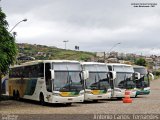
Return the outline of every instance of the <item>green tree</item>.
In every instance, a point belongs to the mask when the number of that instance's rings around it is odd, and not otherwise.
[[[6,20],[6,16],[4,12],[3,12],[1,8],[0,9],[0,99],[1,101],[2,88],[1,90],[2,86],[1,82],[2,84],[1,78],[2,80],[2,75],[5,75],[6,74],[8,70],[10,65],[14,63],[16,57],[17,51],[17,47],[15,41],[15,40],[12,34],[8,32],[8,22]]]
[[[140,58],[136,60],[135,63],[136,65],[145,66],[147,65],[147,63],[145,59],[144,58]]]

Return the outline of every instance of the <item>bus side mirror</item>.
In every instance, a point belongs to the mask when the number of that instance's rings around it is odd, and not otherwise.
[[[51,79],[52,81],[55,77],[55,73],[53,69],[50,69],[51,75]]]
[[[154,80],[154,75],[151,73],[148,74],[150,75],[152,80]]]
[[[109,74],[110,78],[114,80],[115,78],[116,80],[116,72],[114,71],[110,71]]]
[[[135,80],[139,80],[140,78],[140,73],[139,72],[135,72],[134,74]]]
[[[82,74],[84,75],[82,75],[84,80],[88,79],[89,77],[89,72],[90,71],[86,70],[85,71],[84,70]]]

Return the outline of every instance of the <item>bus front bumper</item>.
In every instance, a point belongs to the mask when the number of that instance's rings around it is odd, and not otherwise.
[[[84,101],[84,95],[78,95],[80,96],[68,97],[56,96],[52,96],[52,101],[49,102],[53,103],[69,103],[82,102]]]
[[[96,100],[109,99],[111,98],[111,92],[107,92],[109,93],[95,95],[93,94],[85,93],[85,98],[83,99],[87,101]]]
[[[146,95],[150,94],[150,90],[138,90],[136,93],[136,95]]]
[[[130,93],[130,97],[135,97],[136,96],[136,92],[138,91],[134,90],[131,90]]]
[[[113,96],[111,97],[115,98],[113,97],[120,98],[124,97],[125,93],[124,92],[120,92],[114,91]]]
[[[120,90],[122,91],[114,91],[113,97],[120,98],[126,97],[125,96],[125,90]],[[135,97],[136,95],[136,90],[128,90],[126,91],[130,91],[130,97]]]
[[[138,89],[136,92],[136,95],[146,95],[150,94],[150,87],[142,89]]]

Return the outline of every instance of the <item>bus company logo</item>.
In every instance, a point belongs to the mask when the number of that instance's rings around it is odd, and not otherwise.
[[[43,81],[39,81],[39,84],[43,84],[45,82]]]
[[[11,114],[13,115],[9,114],[2,114],[2,120],[18,120],[18,115],[15,115]]]

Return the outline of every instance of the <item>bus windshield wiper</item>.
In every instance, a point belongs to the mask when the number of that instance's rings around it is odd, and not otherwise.
[[[71,86],[72,82],[71,75],[69,75],[69,83]]]
[[[100,83],[101,79],[99,73],[97,71],[98,77],[98,88],[100,89],[101,88]]]
[[[123,84],[124,88],[127,88],[127,79],[126,81],[127,75],[125,73],[124,80]]]

